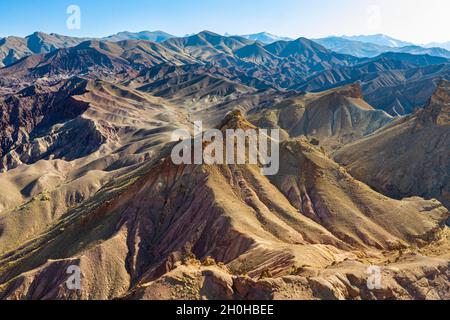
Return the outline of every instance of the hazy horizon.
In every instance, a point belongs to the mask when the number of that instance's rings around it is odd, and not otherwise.
[[[80,0],[55,0],[37,1],[17,0],[0,2],[0,11],[7,13],[0,21],[0,37],[11,36],[25,36],[37,31],[82,37],[103,37],[123,31],[137,32],[145,30],[161,30],[176,36],[183,36],[207,30],[221,34],[249,34],[266,32],[280,36],[294,38],[304,37],[311,38],[320,38],[328,36],[384,34],[401,40],[419,44],[450,41],[450,20],[446,18],[450,3],[445,0],[432,0],[425,2],[417,0],[410,1],[364,0],[360,1],[352,0],[336,1],[320,0],[313,3],[301,0],[281,0],[277,2],[266,0],[244,2],[235,0],[226,1],[212,0],[207,2],[201,1],[190,3],[180,0],[165,1],[159,0],[130,0],[126,2],[113,0],[107,2]],[[65,24],[68,18],[67,9],[71,5],[77,5],[81,10],[81,29],[69,30]]]

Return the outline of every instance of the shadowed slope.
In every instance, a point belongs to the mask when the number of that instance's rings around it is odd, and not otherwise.
[[[288,137],[297,137],[303,135],[315,140],[323,147],[334,149],[372,133],[393,120],[389,115],[382,111],[375,110],[363,100],[360,85],[354,84],[314,94],[306,94],[287,98],[262,112],[258,110],[250,111],[250,119],[259,125],[283,129]]]
[[[376,133],[368,137],[347,146],[337,152],[335,159],[349,170],[351,174],[388,196],[399,198],[416,195],[428,198],[437,198],[446,205],[450,207],[450,187],[449,183],[450,161],[450,128],[449,115],[450,111],[449,82],[443,81],[435,92],[426,108],[406,117],[399,119]]]
[[[55,222],[45,233],[0,258],[0,293],[2,297],[35,299],[52,298],[112,298],[135,293],[149,286],[155,281],[162,281],[173,272],[180,272],[180,262],[185,260],[188,274],[196,270],[185,257],[194,254],[201,259],[210,256],[222,264],[225,277],[238,282],[240,295],[257,284],[256,279],[262,274],[287,275],[294,266],[307,264],[318,271],[345,260],[356,262],[384,258],[379,249],[405,248],[410,244],[423,245],[442,238],[442,223],[448,212],[437,203],[414,199],[401,202],[390,200],[372,191],[346,174],[340,167],[311,145],[301,139],[287,142],[281,146],[288,149],[283,153],[281,172],[273,180],[275,184],[261,174],[258,166],[244,165],[174,165],[169,157],[170,145],[157,158],[138,169],[111,182],[90,199],[71,211],[62,219]],[[78,293],[66,290],[64,269],[70,264],[81,265],[85,284]],[[233,113],[223,124],[222,128],[255,128],[237,113]],[[305,206],[296,208],[295,193],[287,192],[287,199],[275,185],[285,192],[293,189],[295,180],[297,186],[307,188]],[[349,200],[347,207],[336,207],[336,184],[342,185],[340,198]],[[305,286],[319,295],[324,294],[317,284],[305,282]],[[385,207],[397,206],[399,210],[387,212]],[[246,273],[254,279],[232,276]],[[361,226],[363,220],[367,225],[356,232],[356,226]],[[211,289],[205,289],[206,296],[213,295]],[[317,215],[312,214],[310,207],[316,208]],[[192,298],[199,297],[194,289]],[[175,284],[166,290],[176,290]]]
[[[0,187],[9,191],[0,195],[0,253],[10,249],[41,233],[70,209],[87,200],[101,188],[104,184],[156,156],[162,144],[169,142],[172,130],[189,125],[182,112],[175,110],[175,106],[160,98],[107,82],[78,79],[82,85],[79,91],[73,91],[69,99],[85,107],[82,111],[69,117],[57,117],[58,112],[43,115],[51,120],[40,122],[40,131],[33,130],[28,136],[28,141],[14,141],[15,145],[2,159],[2,164],[10,170],[0,174]],[[17,130],[23,134],[32,124],[19,124]],[[61,110],[70,111],[72,105],[61,103]],[[73,79],[63,84],[69,87],[74,83],[79,83]],[[44,91],[48,96],[53,97],[48,91]],[[60,90],[58,95],[62,95],[64,91]],[[41,106],[35,104],[37,111]],[[21,101],[26,98],[16,98]]]
[[[449,79],[449,59],[442,58],[425,55],[417,55],[394,53],[386,53],[356,65],[340,68],[333,68],[312,76],[301,84],[293,87],[299,90],[318,91],[341,86],[359,81],[365,98],[370,104],[395,116],[409,114],[417,107],[425,106],[441,79]]]

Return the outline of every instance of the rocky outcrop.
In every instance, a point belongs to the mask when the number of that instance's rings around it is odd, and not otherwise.
[[[250,119],[261,126],[267,126],[283,129],[287,136],[293,138],[305,135],[327,149],[335,149],[369,135],[392,121],[392,117],[382,111],[375,110],[362,99],[361,88],[359,84],[355,84],[315,94],[306,94],[288,98],[270,108],[266,109],[262,112],[258,110],[250,111]]]
[[[429,199],[436,198],[449,208],[450,204],[450,161],[450,156],[449,87],[449,83],[444,81],[432,97],[428,106],[424,109],[404,118],[399,119],[372,135],[345,147],[338,151],[335,156],[336,161],[343,165],[356,178],[366,183],[383,194],[399,199],[404,197],[419,196]]]
[[[73,99],[73,95],[84,94],[87,81],[80,78],[75,78],[68,81],[62,81],[52,86],[36,84],[26,88],[15,94],[7,95],[0,103],[0,158],[2,158],[9,152],[16,148],[33,149],[32,146],[26,147],[31,143],[34,136],[39,136],[39,132],[44,132],[54,125],[68,121],[77,117],[87,110],[89,105]],[[9,167],[8,161],[2,161],[1,169]],[[30,151],[29,158],[33,158],[32,153],[39,153],[39,151]],[[22,153],[18,149],[16,153]],[[39,145],[38,147],[34,149],[40,149]]]
[[[327,154],[357,140],[366,144],[342,160],[353,160],[354,154],[370,163],[377,161],[388,169],[389,185],[409,192],[421,184],[445,190],[445,146],[448,117],[446,87],[436,93],[427,109],[403,119],[394,119],[364,102],[359,84],[318,93],[286,92],[279,87],[287,88],[322,70],[358,63],[358,59],[333,53],[305,39],[275,43],[269,46],[252,46],[247,40],[204,32],[196,36],[170,40],[162,44],[132,40],[116,42],[87,41],[72,47],[30,56],[0,70],[0,241],[0,299],[446,299],[448,290],[449,235],[445,222],[449,212],[436,200],[426,200],[417,197],[404,199],[401,192],[394,200],[371,189],[349,168],[350,173]],[[195,119],[204,119],[204,128],[235,129],[281,128],[280,172],[270,177],[262,175],[260,164],[221,165],[173,164],[170,154],[177,141],[171,142],[174,129],[192,128]],[[382,277],[381,285],[374,289],[367,288],[370,266],[378,266]],[[67,285],[74,270],[80,270],[81,286],[74,289]],[[376,148],[388,140],[390,133],[400,138],[386,150]],[[418,149],[391,163],[392,155],[403,154],[410,144]],[[377,72],[397,63],[386,57]],[[384,168],[376,167],[367,173],[375,180]],[[422,174],[411,159],[423,161],[420,165],[429,175]],[[378,153],[357,154],[366,147],[374,148]],[[38,34],[32,48],[39,50]],[[421,159],[422,148],[428,152]]]
[[[370,271],[373,267],[357,262],[343,262],[324,271],[306,268],[298,273],[277,278],[253,279],[246,276],[235,276],[220,267],[180,266],[154,282],[143,284],[124,297],[126,299],[175,300],[179,299],[230,300],[270,300],[275,299],[286,300],[428,300],[449,299],[448,271],[449,265],[448,261],[437,259],[432,259],[415,256],[410,256],[407,263],[395,263],[391,265],[380,267],[380,278],[379,283],[372,283]]]
[[[362,183],[356,180],[342,168],[331,160],[324,154],[311,145],[304,138],[282,143],[280,147],[280,162],[284,164],[279,173],[271,179],[286,196],[294,206],[311,219],[321,224],[339,238],[353,245],[376,247],[380,249],[397,249],[415,242],[420,243],[432,241],[437,228],[442,227],[448,216],[448,211],[437,201],[427,203],[420,199],[408,199],[398,202],[378,194]]]
[[[446,243],[444,221],[449,213],[436,203],[420,200],[392,201],[374,192],[348,175],[318,149],[304,141],[289,141],[280,173],[272,182],[261,174],[258,165],[174,165],[169,155],[173,145],[168,145],[154,160],[106,185],[91,198],[70,211],[42,234],[0,257],[0,295],[4,298],[44,298],[97,299],[126,297],[133,299],[179,298],[200,299],[273,299],[279,297],[320,299],[370,297],[362,291],[363,282],[361,273],[355,278],[336,278],[341,264],[346,262],[360,270],[372,261],[384,265],[397,252],[430,245],[435,241]],[[85,285],[76,292],[68,292],[64,285],[69,276],[63,277],[63,271],[56,272],[54,268],[64,268],[75,261],[84,276]],[[226,128],[234,127],[243,128],[251,125],[238,112],[230,115],[223,124]],[[295,189],[295,185],[307,189],[308,200],[301,196],[305,204],[297,208],[294,193],[281,193]],[[441,258],[437,282],[428,283],[437,292],[442,289],[442,264],[448,263],[448,258]],[[295,180],[300,169],[296,163],[307,166],[312,177],[299,174],[300,181]],[[398,286],[410,288],[416,282],[409,276]],[[112,275],[106,278],[92,274],[93,269]],[[210,266],[217,264],[218,268],[197,269],[200,263]],[[420,297],[410,294],[388,296],[392,298]],[[335,197],[354,202],[338,203]],[[51,280],[47,274],[62,275]],[[398,211],[385,212],[395,205]],[[410,264],[401,257],[397,261]],[[341,193],[335,194],[340,183]],[[36,292],[35,287],[47,288]],[[315,211],[307,212],[309,206]],[[314,272],[308,276],[303,272]],[[288,155],[292,150],[294,157]]]

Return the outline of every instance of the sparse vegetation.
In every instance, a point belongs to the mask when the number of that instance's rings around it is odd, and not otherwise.
[[[320,144],[320,140],[316,139],[317,138],[312,138],[310,141],[311,144],[315,146],[319,146]]]
[[[6,147],[0,177],[0,296],[5,298],[154,299],[264,299],[446,298],[449,243],[446,210],[438,203],[409,196],[439,197],[445,201],[448,189],[440,169],[423,182],[421,170],[446,168],[447,139],[442,139],[448,125],[448,84],[431,99],[431,105],[399,120],[368,105],[362,97],[368,83],[347,84],[343,88],[328,82],[326,91],[319,90],[326,82],[345,81],[342,68],[355,71],[361,60],[327,51],[304,39],[267,46],[207,33],[186,40],[175,39],[158,45],[139,41],[89,42],[81,50],[69,48],[16,63],[13,68],[0,68],[0,108],[5,113],[0,122]],[[204,120],[203,129],[239,130],[251,128],[265,135],[278,128],[280,135],[270,152],[280,169],[272,176],[265,176],[260,169],[270,164],[262,154],[272,148],[272,141],[259,138],[259,165],[248,165],[251,152],[243,154],[243,164],[175,164],[171,151],[183,138],[170,138],[172,130],[190,127],[195,118]],[[78,294],[61,287],[65,266],[80,262],[84,285]],[[367,266],[383,266],[383,291],[366,291]],[[218,136],[209,140],[203,137],[203,149],[223,142]],[[250,150],[251,137],[233,141],[234,152],[241,142]],[[396,58],[382,57],[387,66],[404,65]],[[404,107],[396,106],[395,115],[407,111],[406,101],[399,100]],[[408,199],[390,199],[404,192]],[[200,136],[189,141],[194,150]],[[413,147],[424,142],[433,141],[424,148]],[[212,156],[224,156],[217,147]],[[376,96],[377,102],[394,97]],[[36,63],[52,67],[35,69]],[[326,74],[336,71],[336,79]]]
[[[290,275],[298,275],[305,271],[306,269],[312,267],[309,265],[305,265],[299,266],[293,265],[295,266],[292,266],[289,272]]]
[[[264,269],[261,273],[260,277],[259,278],[260,280],[270,278],[274,277],[273,276],[270,270],[268,269]]]
[[[189,253],[185,255],[182,260],[183,265],[188,266],[197,266],[197,267],[202,265],[201,263],[196,257],[193,253]]]
[[[43,194],[40,199],[40,201],[45,202],[51,201],[51,197],[47,194]]]
[[[214,258],[210,256],[209,256],[205,258],[202,263],[203,266],[212,266],[216,265],[216,262]]]

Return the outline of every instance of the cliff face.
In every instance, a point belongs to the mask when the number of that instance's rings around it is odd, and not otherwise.
[[[30,142],[32,133],[39,131],[43,131],[47,128],[60,122],[64,122],[75,118],[83,113],[89,105],[78,102],[72,98],[75,95],[82,94],[86,85],[86,80],[78,79],[73,79],[67,82],[60,82],[53,86],[49,86],[37,84],[33,85],[22,90],[17,93],[4,96],[0,104],[0,158],[16,147],[21,147]]]
[[[450,131],[449,108],[450,104],[449,91],[449,82],[443,81],[432,97],[427,107],[409,116],[399,119],[371,136],[344,147],[336,153],[335,159],[350,171],[353,176],[386,195],[396,198],[401,198],[411,196],[421,196],[427,199],[435,198],[442,202],[448,207],[450,206],[450,161]]]
[[[431,118],[432,122],[439,126],[446,126],[450,125],[450,82],[443,80],[435,92],[432,96],[428,105],[422,113],[425,119],[427,115]]]

